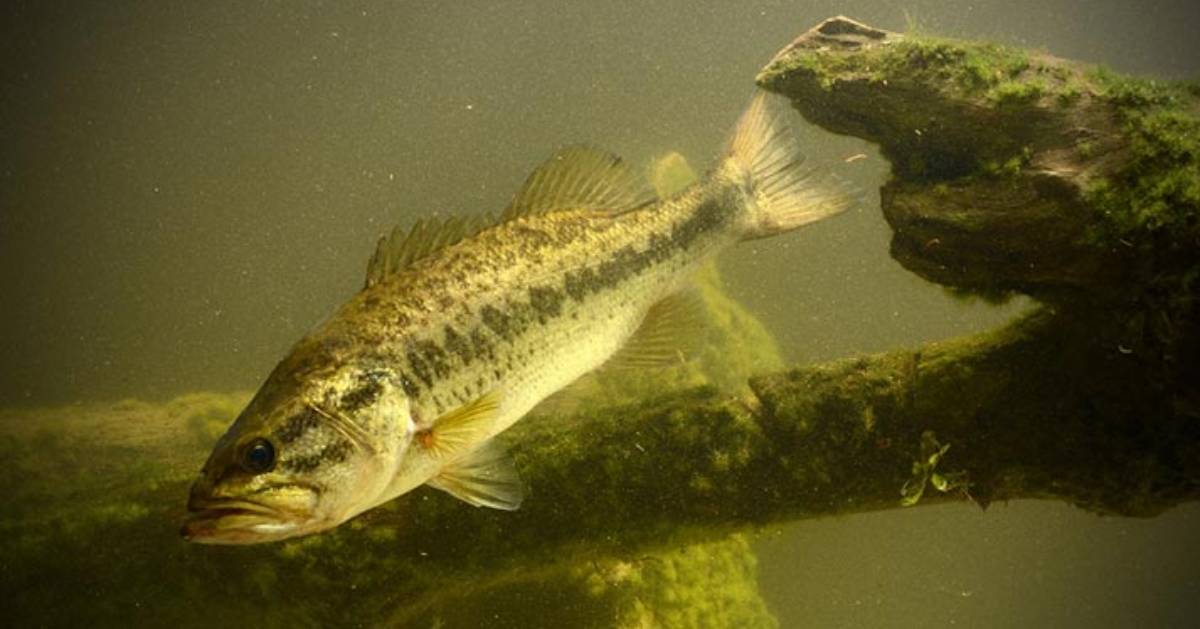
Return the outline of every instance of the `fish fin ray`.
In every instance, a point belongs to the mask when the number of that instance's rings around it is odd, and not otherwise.
[[[524,486],[512,460],[503,447],[494,440],[489,440],[477,449],[443,467],[438,475],[426,482],[429,486],[444,491],[461,500],[477,507],[486,507],[510,511],[518,509],[524,498]]]
[[[620,349],[603,365],[604,369],[615,369],[669,366],[683,362],[696,353],[706,317],[707,306],[696,287],[688,287],[671,294],[657,302],[648,310],[639,327]]]
[[[642,179],[619,157],[607,152],[587,146],[572,146],[560,150],[532,172],[501,216],[501,221],[571,209],[589,209],[605,213],[618,214],[654,202],[655,195]]]
[[[437,418],[427,430],[432,434],[426,442],[427,449],[436,456],[448,460],[453,460],[472,450],[473,446],[488,438],[502,398],[501,389],[497,388],[473,401],[452,410]]]
[[[421,218],[406,230],[398,226],[379,240],[367,267],[366,287],[371,287],[391,275],[402,271],[436,252],[453,245],[482,231],[495,224],[496,220],[487,214],[475,216],[459,216],[442,219],[436,218]]]
[[[661,198],[667,198],[677,194],[698,181],[698,177],[684,156],[675,150],[655,159],[652,163],[649,172],[649,178],[657,196]]]
[[[860,193],[833,174],[805,163],[806,159],[787,121],[787,110],[765,92],[760,91],[754,97],[739,121],[727,149],[726,164],[735,167],[746,180],[752,200],[748,223],[742,235],[744,239],[760,238],[786,232],[843,212],[857,204]]]

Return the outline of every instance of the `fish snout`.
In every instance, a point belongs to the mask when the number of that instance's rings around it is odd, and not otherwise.
[[[187,510],[193,512],[205,509],[205,503],[211,502],[213,498],[214,484],[208,474],[202,471],[190,488],[187,504]]]

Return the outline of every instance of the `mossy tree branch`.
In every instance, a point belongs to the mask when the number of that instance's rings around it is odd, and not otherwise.
[[[1019,48],[887,32],[841,17],[825,20],[783,49],[758,76],[759,85],[788,97],[805,118],[832,131],[876,142],[893,166],[893,178],[883,189],[883,212],[895,231],[891,253],[907,268],[940,284],[983,291],[1018,291],[1053,300],[1086,294],[1114,299],[1143,287],[1150,273],[1194,268],[1195,256],[1184,258],[1200,245],[1200,89],[1197,85],[1127,78],[1098,67]]]
[[[281,604],[276,612],[337,622],[348,613],[357,618],[406,620],[509,584],[541,579],[557,566],[616,560],[626,564],[663,549],[726,538],[730,533],[794,519],[900,507],[904,496],[924,488],[923,502],[1036,498],[1062,499],[1100,513],[1149,516],[1200,494],[1200,424],[1154,393],[1137,356],[1109,354],[1103,328],[1062,326],[1063,318],[1041,311],[994,333],[896,352],[795,369],[752,379],[753,393],[733,396],[703,387],[563,418],[531,417],[505,436],[532,491],[521,511],[510,513],[470,508],[438,492],[421,490],[369,513],[331,533],[264,547],[226,548],[186,546],[174,534],[188,477],[158,471],[153,486],[136,485],[99,497],[103,508],[68,508],[64,521],[41,511],[12,515],[25,525],[4,535],[5,556],[28,567],[5,578],[44,578],[47,570],[113,580],[116,591],[135,590],[139,600],[166,592],[257,591]],[[242,595],[226,612],[253,607],[257,597]],[[1062,346],[1093,347],[1091,352],[1062,353]],[[14,582],[9,591],[27,591],[28,584]],[[934,486],[935,474],[943,480],[945,494]],[[949,446],[932,465],[931,454]],[[1082,343],[1099,333],[1102,343]]]
[[[893,231],[891,254],[903,267],[952,290],[994,299],[1021,292],[1054,307],[1063,318],[1102,312],[1075,323],[1099,328],[1115,354],[1136,356],[1156,395],[1192,418],[1200,415],[1200,165],[1200,84],[1131,78],[1091,65],[1017,48],[883,31],[839,16],[820,23],[780,51],[757,78],[761,87],[785,95],[804,117],[830,130],[877,142],[894,168],[881,193],[882,210]],[[1091,352],[1097,339],[1082,338],[1075,347],[1052,338],[1061,353]]]
[[[501,438],[508,441],[531,494],[516,513],[473,509],[435,491],[419,490],[325,535],[259,548],[186,547],[174,535],[194,460],[155,468],[129,467],[124,485],[81,473],[66,494],[38,501],[18,484],[9,488],[21,509],[5,517],[3,554],[26,569],[4,575],[3,590],[36,598],[36,583],[58,578],[105,579],[133,600],[166,600],[182,591],[223,601],[209,619],[243,619],[270,600],[270,622],[407,621],[432,608],[547,574],[551,566],[638,562],[646,553],[727,538],[731,533],[789,520],[948,500],[1061,499],[1099,513],[1148,516],[1200,495],[1200,395],[1196,395],[1196,282],[1197,199],[1195,93],[1187,87],[1146,85],[1022,51],[942,40],[907,39],[836,17],[789,45],[759,77],[763,86],[786,94],[803,114],[827,128],[877,141],[896,167],[883,195],[885,215],[897,232],[891,252],[905,267],[946,286],[993,295],[1019,290],[1050,304],[999,331],[926,346],[753,377],[740,394],[692,387],[617,406],[582,405],[573,415],[530,416]],[[142,430],[118,433],[107,447],[95,426],[88,426],[78,446],[107,461],[178,460],[180,450],[202,456],[205,449],[160,426],[152,439]],[[6,470],[34,485],[48,450],[64,447],[9,422],[3,442]]]
[[[436,567],[450,580],[466,565],[514,570],[570,557],[634,556],[650,548],[716,538],[738,530],[802,518],[900,507],[903,489],[937,474],[948,481],[947,494],[926,487],[925,500],[1061,499],[1102,514],[1151,516],[1182,501],[1200,498],[1200,423],[1175,413],[1169,400],[1157,398],[1136,357],[1113,357],[1097,343],[1092,352],[1063,354],[1060,346],[1094,336],[1096,328],[1061,327],[1057,316],[1039,312],[997,333],[928,346],[917,352],[898,352],[797,369],[752,380],[754,395],[733,398],[708,390],[694,390],[623,408],[604,409],[573,421],[569,432],[556,422],[527,421],[512,437],[517,458],[534,491],[528,507],[513,515],[463,509],[440,498],[415,497],[369,519],[372,528],[404,515],[395,546],[402,556],[425,552],[423,574]],[[948,448],[929,470],[930,439]]]

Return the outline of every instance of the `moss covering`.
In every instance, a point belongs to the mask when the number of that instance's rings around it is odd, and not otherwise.
[[[629,510],[627,488],[610,480],[633,474],[645,475],[640,505],[651,508],[662,498],[654,464],[669,464],[685,490],[728,489],[730,468],[746,462],[748,425],[723,432],[729,442],[711,449],[703,419],[680,409],[667,412],[671,420],[625,440],[607,430],[587,432],[594,415],[619,423],[622,413],[664,408],[664,398],[713,401],[715,414],[725,408],[709,385],[744,391],[752,368],[780,368],[779,350],[760,323],[724,294],[714,266],[699,276],[697,290],[705,310],[695,354],[647,379],[645,371],[612,370],[589,377],[565,396],[542,406],[520,425],[528,434],[505,435],[540,507],[513,514],[473,509],[439,492],[421,490],[324,534],[273,545],[231,549],[188,545],[176,534],[188,487],[208,450],[250,396],[195,392],[158,405],[135,400],[68,408],[0,412],[0,458],[8,471],[2,488],[9,507],[0,521],[0,554],[7,621],[25,624],[71,625],[83,619],[106,626],[136,623],[191,626],[244,623],[247,617],[267,626],[370,624],[409,626],[476,627],[483,618],[493,627],[561,626],[584,627],[775,627],[776,623],[757,593],[754,557],[745,538],[722,535],[674,535],[669,517],[659,517],[630,536],[613,516]],[[684,187],[694,176],[681,156],[657,162],[655,182]],[[86,594],[58,601],[63,587]],[[630,456],[643,457],[638,470],[626,464]],[[579,537],[589,527],[596,538]]]
[[[1099,68],[1089,74],[1099,98],[1113,105],[1119,122],[1128,139],[1129,152],[1125,163],[1094,183],[1088,193],[1088,200],[1096,206],[1102,219],[1097,222],[1094,234],[1100,243],[1108,245],[1119,243],[1121,239],[1144,239],[1163,232],[1171,235],[1169,239],[1193,246],[1200,242],[1200,119],[1196,115],[1198,103],[1194,94],[1185,85],[1127,77]]]
[[[863,80],[883,86],[890,86],[897,81],[937,84],[981,97],[996,104],[1004,100],[999,94],[1010,92],[1027,92],[1027,86],[1039,81],[1043,74],[1054,76],[1050,68],[1043,65],[1031,70],[1030,54],[1023,50],[993,44],[953,40],[924,35],[908,35],[896,39],[887,46],[863,48],[861,54],[847,55],[836,49],[820,49],[795,57],[793,65],[771,64],[759,77],[760,83],[770,83],[780,76],[802,68],[812,73],[822,87],[830,91],[841,82]],[[1039,83],[1041,93],[1046,87]]]
[[[760,78],[824,125],[879,141],[896,164],[895,178],[883,191],[884,210],[897,231],[892,254],[919,273],[970,293],[1025,291],[1053,303],[997,331],[919,348],[749,376],[779,363],[769,334],[722,294],[714,271],[701,282],[710,327],[699,353],[651,379],[627,371],[596,375],[564,402],[546,404],[504,435],[531,493],[520,512],[475,510],[437,491],[418,490],[327,533],[273,545],[233,548],[189,546],[176,535],[188,484],[217,434],[245,402],[247,395],[196,394],[161,404],[139,402],[0,412],[0,452],[6,508],[0,519],[0,582],[7,622],[20,625],[102,624],[321,626],[380,623],[398,626],[529,626],[531,618],[566,626],[775,626],[754,587],[754,559],[740,533],[771,522],[949,500],[1060,499],[1100,513],[1148,516],[1200,495],[1200,395],[1196,392],[1195,244],[1195,87],[1132,81],[1007,48],[917,37],[895,43],[887,33],[844,20],[830,20],[797,41]],[[1065,122],[1090,130],[1083,138],[1054,132]],[[660,164],[662,182],[680,170]],[[1106,120],[1119,120],[1118,130],[1102,132]]]
[[[1080,138],[1073,122],[1096,128],[1098,137],[1114,116],[1125,134],[1118,144],[1129,156],[1100,176],[1091,200],[1106,211],[1097,217],[1097,227],[1118,237],[1146,228],[1196,229],[1198,124],[1196,115],[1200,107],[1194,84],[1132,78],[1101,68],[996,44],[889,33],[861,25],[827,28],[832,19],[797,40],[759,74],[758,84],[792,96],[798,107],[817,123],[879,142],[895,161],[898,174],[909,179],[949,179],[972,175],[1013,175],[1038,164],[1032,153],[1056,148],[1065,135],[1090,158],[1105,139]],[[968,159],[952,167],[937,167],[947,161],[940,150]],[[834,105],[832,113],[814,112],[815,104]],[[953,148],[964,135],[959,125],[970,125],[960,151]]]
[[[0,455],[20,483],[0,526],[1,585],[10,621],[61,625],[85,618],[102,625],[146,621],[188,626],[254,621],[266,625],[376,623],[423,626],[437,617],[450,627],[493,616],[497,626],[521,626],[532,617],[628,626],[670,618],[702,626],[770,626],[774,623],[753,593],[753,558],[730,533],[796,518],[898,507],[910,498],[915,475],[936,490],[939,476],[948,491],[924,490],[918,503],[1034,497],[1063,499],[1099,512],[1146,516],[1199,496],[1192,479],[1200,477],[1200,415],[1161,395],[1137,358],[1117,351],[1125,341],[1123,328],[1094,313],[1037,313],[996,332],[930,346],[784,371],[751,379],[752,394],[728,394],[709,387],[669,391],[625,405],[584,404],[573,417],[531,416],[504,435],[531,492],[521,511],[506,513],[471,508],[438,491],[418,490],[327,533],[273,545],[228,548],[187,545],[176,534],[186,488],[207,450],[190,446],[188,405],[123,404],[5,415]],[[204,395],[202,409],[237,405],[245,396]],[[66,472],[73,459],[104,474]],[[177,462],[159,466],[155,453],[171,453]],[[41,430],[29,430],[29,417],[40,417]],[[63,587],[81,594],[62,599]]]
[[[450,588],[427,606],[403,608],[385,623],[404,626],[477,627],[482,617],[490,627],[551,627],[606,628],[681,627],[722,629],[726,627],[771,628],[779,626],[757,592],[756,562],[746,536],[735,535],[723,541],[622,558],[603,558],[545,571],[511,573],[480,591]]]
[[[1045,116],[1029,119],[1030,108],[1053,102],[1067,102],[1083,94],[1069,63],[1021,49],[987,43],[953,40],[924,35],[888,33],[860,25],[819,30],[831,20],[798,39],[759,74],[758,84],[792,96],[803,113],[815,122],[842,132],[880,140],[885,155],[907,179],[945,179],[988,173],[988,166],[1018,160],[1040,133],[1036,128]],[[1006,134],[979,133],[976,124],[1006,129]],[[955,121],[970,117],[972,126],[956,126]],[[884,105],[886,112],[873,112]]]
[[[905,267],[960,294],[995,296],[1021,292],[1057,306],[1107,310],[1124,325],[1160,384],[1172,396],[1189,398],[1200,375],[1200,306],[1196,289],[1200,268],[1200,101],[1194,84],[1127,77],[1103,68],[1005,46],[882,31],[844,18],[833,18],[813,28],[782,51],[757,77],[761,86],[785,94],[808,119],[829,129],[875,141],[893,164],[893,177],[882,190],[883,212],[893,229],[892,255]]]
[[[526,435],[513,435],[513,449],[539,507],[511,514],[471,508],[437,491],[421,490],[325,534],[273,545],[233,548],[189,545],[177,535],[187,489],[209,446],[197,443],[217,408],[235,413],[247,396],[209,393],[185,396],[162,404],[132,402],[4,413],[0,422],[0,459],[6,467],[6,509],[0,521],[0,583],[8,622],[65,626],[85,619],[96,625],[159,624],[190,626],[243,623],[248,617],[265,626],[373,624],[424,626],[435,617],[446,627],[474,627],[482,617],[495,619],[493,626],[523,627],[553,620],[580,627],[639,626],[654,619],[682,620],[695,627],[776,626],[756,592],[753,556],[743,538],[726,540],[724,534],[674,535],[669,514],[654,514],[654,522],[627,532],[616,514],[628,512],[629,486],[611,482],[622,474],[643,474],[640,521],[657,506],[655,457],[645,457],[638,470],[622,465],[631,456],[673,449],[672,431],[690,434],[695,470],[671,456],[672,475],[700,483],[717,481],[743,453],[710,454],[702,430],[684,410],[669,411],[671,431],[659,426],[624,440],[611,430],[641,408],[666,409],[662,390],[657,401],[600,410],[568,418],[536,416]],[[723,406],[710,390],[674,394],[673,399],[711,400],[717,414]],[[591,425],[594,417],[604,417],[605,427]],[[579,440],[566,438],[577,430],[587,435]],[[736,430],[721,433],[736,444]],[[64,588],[80,594],[63,599]]]

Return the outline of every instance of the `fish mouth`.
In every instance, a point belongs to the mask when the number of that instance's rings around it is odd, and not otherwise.
[[[304,522],[308,519],[303,515],[282,510],[258,503],[243,500],[222,499],[202,501],[189,501],[189,515],[182,525],[181,534],[186,541],[210,544],[252,544],[279,540],[301,534],[305,529]]]

